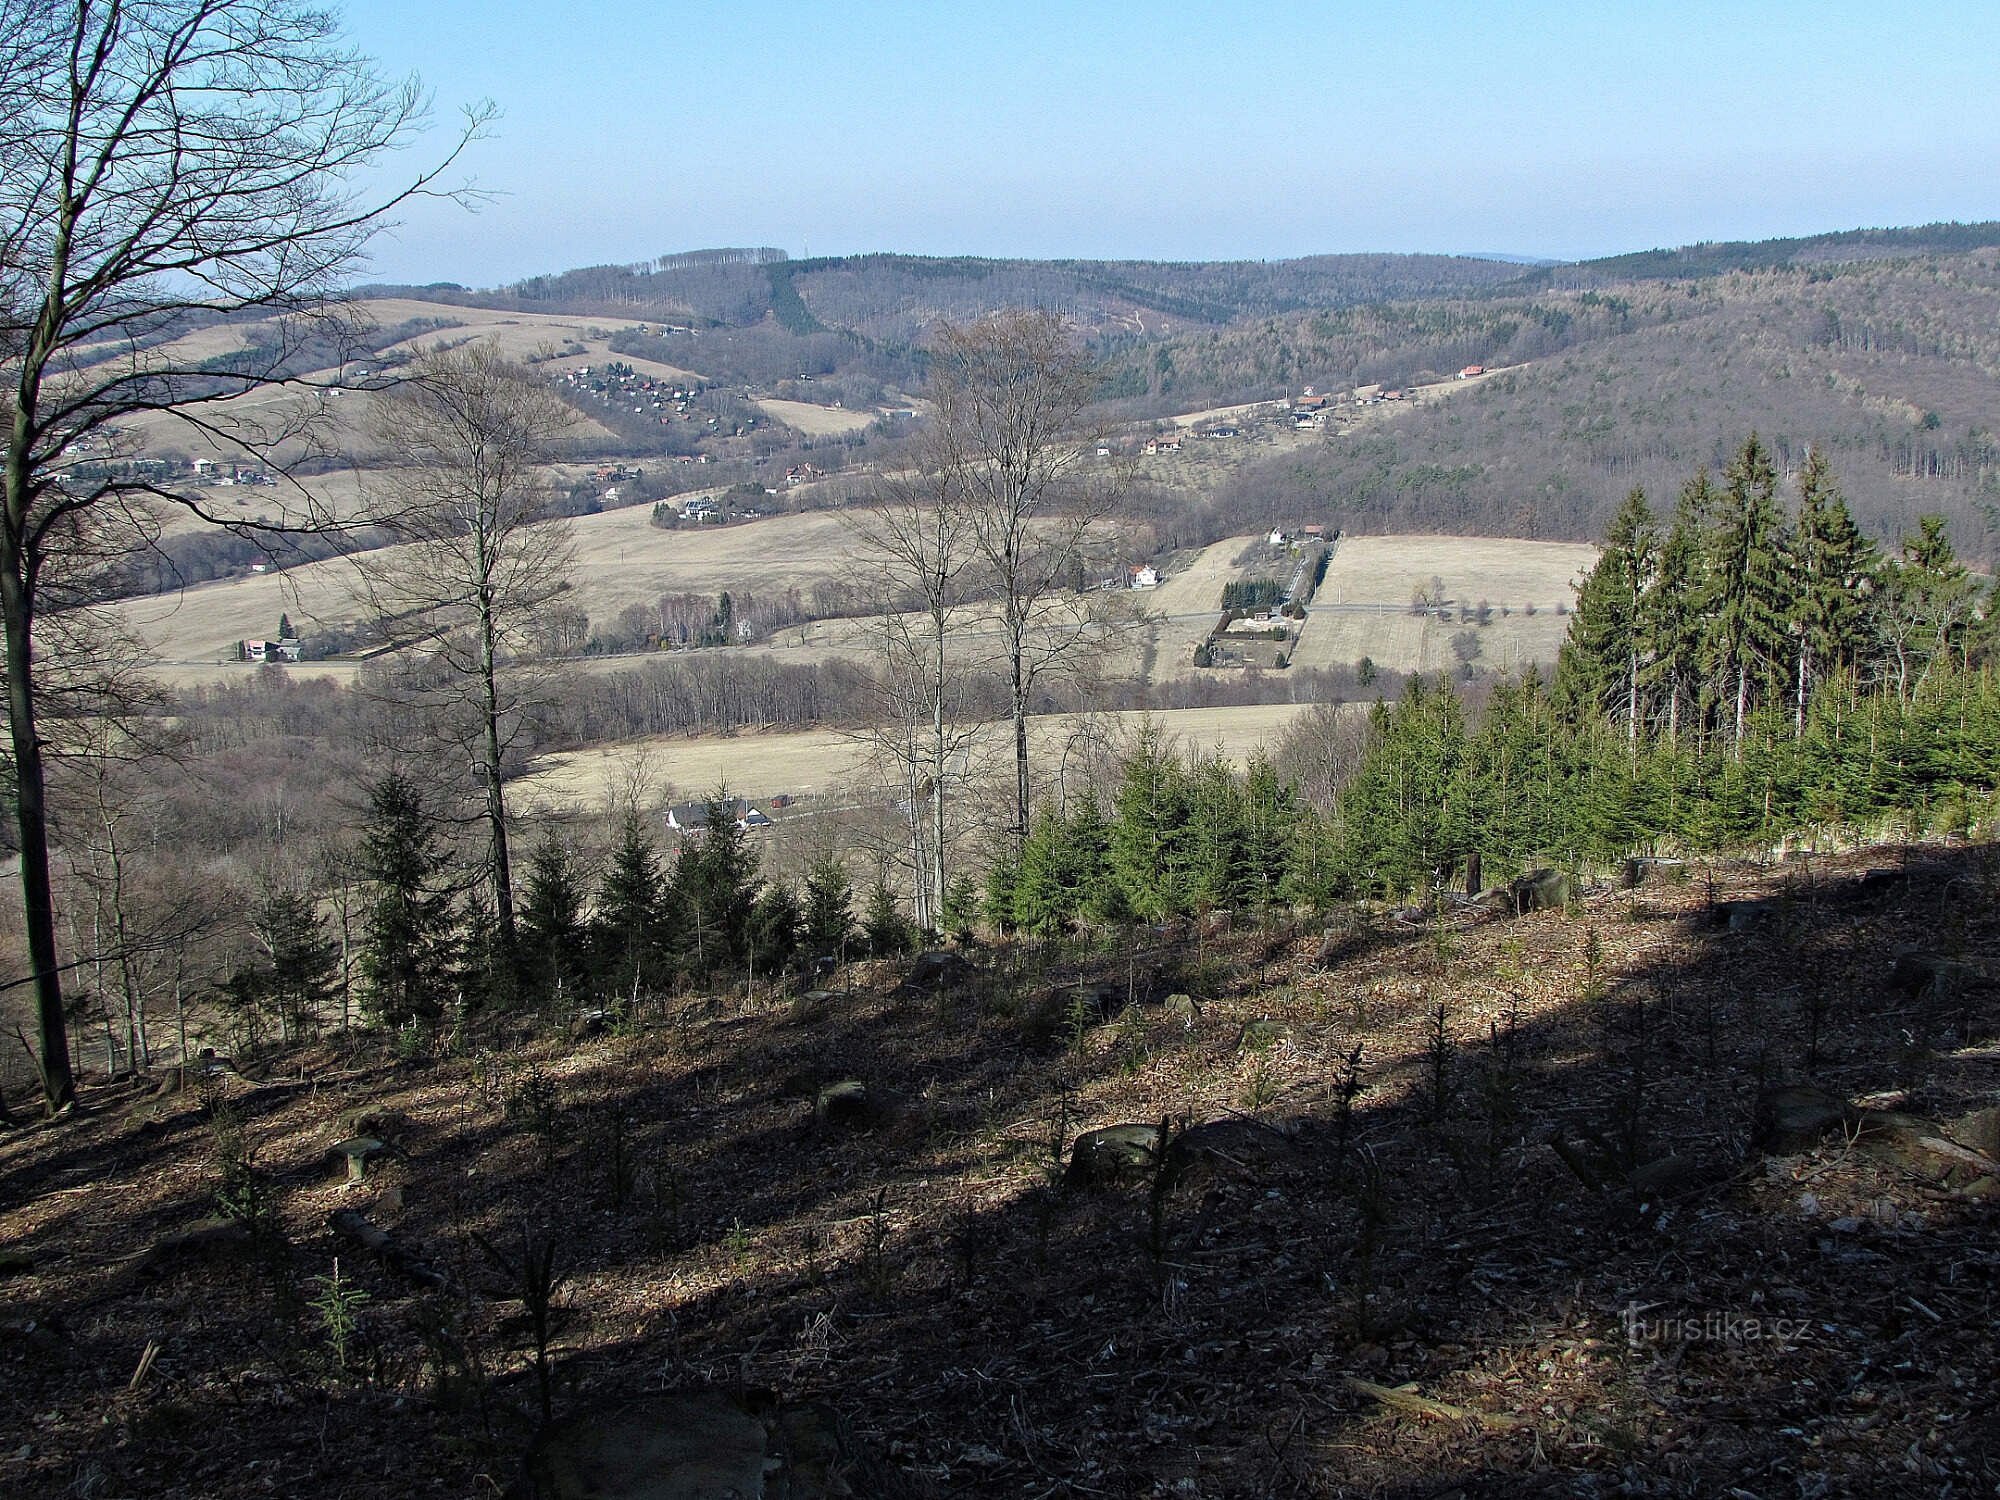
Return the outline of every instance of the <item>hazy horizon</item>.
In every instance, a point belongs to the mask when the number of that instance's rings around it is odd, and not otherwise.
[[[581,14],[446,0],[421,8],[358,0],[345,8],[352,42],[394,75],[417,71],[436,96],[439,128],[404,160],[405,170],[436,154],[458,105],[490,97],[503,111],[493,138],[473,145],[463,166],[495,199],[478,214],[421,202],[378,245],[369,280],[490,286],[583,265],[636,262],[686,247],[767,243],[795,257],[876,252],[1044,259],[1276,260],[1335,253],[1493,254],[1564,261],[1683,244],[2000,217],[2000,114],[1983,61],[2000,49],[2000,8],[1953,0],[1926,11],[1921,33],[1874,5],[1702,4],[1616,14],[1550,0],[1381,14],[1191,4],[1164,18],[1148,7],[1108,5],[1080,12],[1031,0],[1004,13],[894,3],[797,6],[760,0],[692,17],[614,0]]]

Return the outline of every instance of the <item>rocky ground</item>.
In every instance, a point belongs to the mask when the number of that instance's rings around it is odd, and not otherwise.
[[[1993,1495],[2000,1480],[1995,1344],[2000,1133],[2000,855],[1985,847],[1884,849],[1778,865],[1669,866],[1521,917],[1498,901],[1445,916],[1362,912],[1335,923],[1145,935],[1082,955],[1011,948],[920,966],[856,965],[824,994],[680,998],[560,1039],[478,1031],[434,1056],[394,1058],[376,1041],[331,1042],[200,1079],[94,1084],[76,1118],[0,1133],[0,1492],[12,1496],[813,1495]]]

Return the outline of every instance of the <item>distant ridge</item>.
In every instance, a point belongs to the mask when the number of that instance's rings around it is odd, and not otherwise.
[[[1797,237],[1752,241],[1701,242],[1676,248],[1644,250],[1552,267],[1531,274],[1558,285],[1582,285],[1608,281],[1699,278],[1737,271],[1838,264],[1936,254],[1956,254],[2000,245],[2000,221],[1959,222],[1949,221],[1918,226],[1862,228]]]

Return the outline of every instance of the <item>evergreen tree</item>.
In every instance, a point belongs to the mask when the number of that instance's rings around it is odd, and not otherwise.
[[[1249,904],[1252,882],[1240,790],[1229,766],[1219,755],[1200,760],[1189,775],[1186,822],[1179,848],[1179,889],[1192,910],[1232,909]]]
[[[281,890],[270,893],[253,910],[249,924],[263,951],[261,959],[239,969],[221,987],[226,1000],[239,1012],[254,1036],[258,1014],[268,1012],[277,1020],[281,1039],[288,1041],[315,1033],[325,1009],[339,990],[339,948],[327,935],[315,902],[303,892]]]
[[[1111,828],[1108,851],[1111,874],[1131,911],[1142,921],[1159,922],[1186,910],[1186,893],[1180,877],[1186,865],[1180,850],[1185,838],[1188,796],[1187,777],[1180,763],[1166,750],[1153,726],[1147,725],[1128,760],[1116,803],[1116,816]]]
[[[556,999],[578,995],[588,979],[591,941],[587,921],[584,877],[572,848],[554,833],[547,834],[530,855],[519,916],[520,932],[519,954],[526,991],[537,998]]]
[[[1963,664],[1967,636],[1976,622],[1978,590],[1964,565],[1957,560],[1943,516],[1920,516],[1918,532],[1904,536],[1901,558],[1886,565],[1881,572],[1882,586],[1877,616],[1887,674],[1905,703],[1921,688],[1934,663]]]
[[[747,961],[750,915],[758,886],[757,857],[733,814],[735,802],[723,792],[708,804],[706,827],[684,841],[675,862],[669,900],[683,918],[682,954],[696,972],[705,976]]]
[[[1244,773],[1241,806],[1241,824],[1244,847],[1244,879],[1241,897],[1249,908],[1261,910],[1280,899],[1300,810],[1295,790],[1281,778],[1271,757],[1260,746],[1252,755]]]
[[[750,957],[757,973],[768,976],[780,973],[797,955],[803,923],[801,903],[789,886],[779,880],[768,883],[759,891],[750,915]]]
[[[915,947],[916,933],[914,926],[903,914],[887,881],[879,878],[870,889],[866,910],[862,920],[863,934],[869,952],[876,957],[900,957]]]
[[[1796,667],[1793,688],[1795,736],[1803,735],[1810,697],[1821,679],[1859,666],[1870,644],[1869,597],[1880,561],[1876,549],[1855,524],[1822,453],[1814,449],[1800,473],[1798,515],[1793,534],[1791,572],[1796,588],[1792,617]]]
[[[616,1001],[663,984],[670,972],[662,879],[656,852],[640,815],[634,810],[626,812],[599,886],[589,929],[589,940],[599,992]]]
[[[806,873],[802,937],[808,956],[816,961],[823,958],[844,960],[855,930],[851,881],[845,866],[830,852],[816,860]]]
[[[360,855],[362,873],[372,891],[365,919],[360,966],[364,1002],[384,1023],[393,1026],[440,1017],[455,994],[458,924],[452,893],[441,885],[446,862],[436,846],[436,831],[411,778],[394,772],[374,785]]]
[[[1712,534],[1709,588],[1704,599],[1710,621],[1702,656],[1720,701],[1728,701],[1732,741],[1741,744],[1751,709],[1764,700],[1779,665],[1788,659],[1787,628],[1790,587],[1784,519],[1776,502],[1777,473],[1767,452],[1753,433],[1727,468],[1717,530]]]
[[[1638,743],[1642,719],[1641,684],[1647,649],[1644,614],[1648,590],[1652,587],[1659,560],[1658,529],[1642,489],[1632,490],[1612,523],[1598,562],[1585,577],[1557,667],[1557,698],[1572,719],[1609,713],[1623,721],[1629,743]]]
[[[1702,601],[1709,588],[1705,533],[1716,502],[1715,493],[1705,472],[1682,487],[1672,525],[1659,550],[1657,570],[1642,613],[1643,664],[1641,676],[1651,700],[1651,712],[1670,745],[1677,745],[1696,712],[1703,626]]]

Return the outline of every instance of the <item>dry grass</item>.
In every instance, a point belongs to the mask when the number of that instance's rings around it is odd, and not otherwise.
[[[754,403],[774,420],[808,437],[841,436],[866,429],[880,415],[873,411],[855,411],[803,402],[773,398],[761,398]]]
[[[865,739],[836,729],[713,737],[656,737],[546,757],[534,773],[516,784],[517,805],[524,810],[599,809],[641,769],[663,791],[700,796],[725,784],[737,794],[760,799],[781,793],[839,797],[860,794],[871,749]],[[1154,726],[1188,754],[1221,754],[1239,766],[1258,746],[1273,748],[1306,705],[1281,704],[1159,711],[1149,716]],[[1096,715],[1050,715],[1031,721],[1031,745],[1039,765],[1058,760],[1069,737],[1085,727],[1114,745],[1131,739],[1146,716],[1136,712]],[[995,725],[988,750],[1002,752],[1008,729]]]

